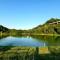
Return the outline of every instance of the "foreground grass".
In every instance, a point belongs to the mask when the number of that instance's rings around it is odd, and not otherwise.
[[[49,52],[47,47],[40,47],[42,48],[38,47],[19,47],[15,46],[17,47],[11,47],[6,50],[4,50],[4,47],[1,51],[0,49],[0,60],[5,60],[3,59],[8,60],[52,60],[50,59],[55,60],[59,60],[60,58],[60,53],[54,54],[56,53],[51,53]],[[58,48],[60,48],[59,46]],[[7,47],[6,46],[6,48],[7,48]],[[52,48],[53,48],[53,47],[52,46]],[[55,48],[56,48],[56,47],[55,46]]]

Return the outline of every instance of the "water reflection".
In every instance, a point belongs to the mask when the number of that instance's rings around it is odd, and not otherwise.
[[[31,36],[34,38],[40,41],[41,40],[45,42],[47,42],[47,46],[60,46],[60,36]]]
[[[0,40],[4,38],[9,37],[7,36],[0,36]]]
[[[37,46],[41,47],[46,46],[46,42],[45,42],[41,40],[36,39],[31,37],[14,37],[8,36],[10,37],[7,37],[3,39],[0,40],[0,46],[30,46],[33,47],[31,46],[37,47],[35,46],[39,47]]]
[[[48,45],[46,46],[60,46],[60,36],[47,36],[43,35],[45,36],[37,35],[39,36],[33,35],[35,36],[16,36],[12,37],[8,38],[10,37],[6,38],[8,36],[0,36],[0,40],[2,40],[3,38],[10,39],[16,38],[14,39],[19,38],[24,38],[22,39],[26,38],[24,39],[30,39],[35,40],[39,42],[46,42],[44,43]]]

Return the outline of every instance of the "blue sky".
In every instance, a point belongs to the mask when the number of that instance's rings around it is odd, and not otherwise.
[[[60,18],[60,0],[0,0],[0,25],[1,25],[5,26],[9,28],[22,29],[30,29],[37,26],[37,25],[45,23],[47,20],[53,17],[54,18]]]

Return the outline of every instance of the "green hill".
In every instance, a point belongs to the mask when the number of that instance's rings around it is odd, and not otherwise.
[[[42,25],[40,25],[36,27],[31,30],[32,34],[37,34],[35,35],[40,34],[60,34],[60,19],[55,18],[57,19],[53,18],[52,18],[50,19],[45,23]]]

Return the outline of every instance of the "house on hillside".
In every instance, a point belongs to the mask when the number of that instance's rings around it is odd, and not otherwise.
[[[55,21],[57,22],[51,22],[48,24],[60,24],[60,21]]]

